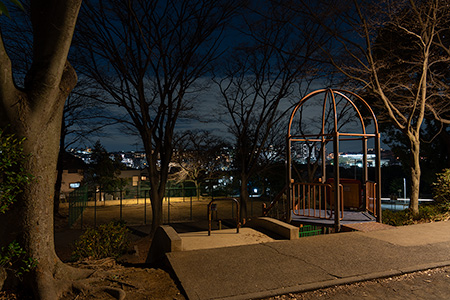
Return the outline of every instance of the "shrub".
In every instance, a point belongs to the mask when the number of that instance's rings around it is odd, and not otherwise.
[[[1,128],[0,131],[0,213],[6,213],[18,194],[22,191],[24,186],[32,180],[32,176],[24,170],[23,165],[27,160],[29,158],[23,152],[23,145],[24,139],[20,139],[13,135],[5,134]]]
[[[412,215],[408,209],[405,210],[397,211],[385,210],[383,211],[382,218],[383,223],[394,226],[398,226],[414,224],[413,223]]]
[[[98,226],[97,228],[88,228],[75,244],[75,249],[72,254],[72,259],[77,260],[82,258],[95,259],[100,259],[110,257],[117,258],[126,252],[129,244],[128,237],[128,230],[123,222],[110,222],[110,223]]]
[[[439,220],[442,212],[439,206],[431,204],[429,205],[423,205],[419,206],[419,213],[416,219],[426,222],[434,221]]]
[[[450,204],[450,169],[444,169],[442,173],[438,173],[436,174],[437,178],[436,177],[436,182],[432,183],[433,189],[434,200],[438,203],[446,205]]]
[[[400,211],[383,210],[382,222],[389,225],[396,226],[411,225],[417,223],[431,222],[436,221],[444,220],[448,217],[443,210],[441,205],[431,204],[426,205],[419,205],[419,214],[415,215],[408,209]]]
[[[32,175],[27,173],[23,166],[28,161],[28,156],[23,151],[23,146],[24,138],[19,138],[14,135],[5,133],[0,127],[0,214],[6,213],[16,200],[17,195],[22,192],[24,187],[33,179]],[[0,249],[0,267],[10,271],[20,278],[25,273],[36,267],[37,261],[29,257],[26,252],[18,242],[14,241],[8,245]]]
[[[24,249],[15,241],[14,241],[6,247],[2,247],[0,251],[0,266],[14,273],[17,277],[21,278],[24,273],[28,272],[34,268],[38,265],[36,260],[29,257]]]

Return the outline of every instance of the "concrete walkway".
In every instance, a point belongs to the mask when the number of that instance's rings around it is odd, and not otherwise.
[[[189,299],[256,299],[294,292],[318,289],[324,287],[396,275],[442,266],[450,266],[450,221],[400,227],[372,232],[352,232],[309,237],[288,241],[277,241],[248,245],[167,253],[167,257]]]

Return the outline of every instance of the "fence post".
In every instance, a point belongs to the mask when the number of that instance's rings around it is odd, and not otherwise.
[[[123,209],[122,207],[123,203],[122,199],[123,200],[122,194],[122,190],[120,190],[120,221],[122,221],[122,209]]]
[[[192,198],[192,194],[190,197],[190,219],[192,222],[193,218],[193,207]]]
[[[168,222],[166,223],[170,223],[170,189],[167,190],[168,196]]]
[[[141,176],[139,176],[138,184],[137,189],[137,195],[136,200],[137,198],[137,204],[139,204],[140,188],[141,180]]]
[[[147,199],[147,190],[145,190],[144,193],[144,225],[148,224],[146,222],[146,215]]]
[[[96,227],[97,211],[97,189],[95,189],[94,192],[94,227]]]
[[[232,209],[231,207],[232,213],[232,219],[234,219],[234,201],[232,201],[231,203],[232,205]]]
[[[81,222],[80,229],[83,229],[83,215],[84,211],[83,207],[80,207],[81,209],[80,224]],[[83,196],[83,201],[84,199],[84,194]],[[79,194],[78,197],[80,196]]]

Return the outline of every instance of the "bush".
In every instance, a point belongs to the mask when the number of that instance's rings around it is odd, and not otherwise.
[[[412,215],[409,209],[405,209],[407,210],[398,211],[384,210],[382,216],[382,223],[394,226],[410,225],[414,223],[412,217]]]
[[[419,213],[416,219],[426,222],[429,222],[439,220],[442,213],[442,212],[439,206],[431,204],[427,205],[425,205],[419,206]]]
[[[429,204],[425,205],[419,205],[419,214],[415,215],[408,209],[400,211],[396,211],[384,210],[382,217],[382,222],[389,225],[395,226],[412,225],[412,224],[430,222],[444,220],[448,219],[448,214],[446,214],[446,211],[443,211],[442,206],[438,204]]]
[[[73,260],[78,260],[83,258],[94,259],[100,259],[109,257],[118,258],[127,251],[129,245],[128,236],[128,230],[123,222],[110,222],[110,223],[94,228],[87,229],[75,244],[75,249],[72,254]]]
[[[17,277],[21,278],[24,273],[28,272],[33,269],[37,266],[37,261],[29,257],[24,249],[15,241],[14,241],[6,247],[2,247],[0,251],[0,266],[14,273]]]
[[[5,133],[0,127],[0,214],[6,214],[15,201],[18,194],[22,192],[25,186],[33,180],[32,174],[27,173],[23,166],[28,161],[28,156],[23,151],[23,146],[24,138],[19,138],[14,135]],[[0,269],[3,268],[11,272],[20,278],[25,273],[36,267],[37,263],[35,259],[30,258],[26,252],[18,242],[14,241],[8,245],[0,249]],[[2,282],[0,282],[1,287]]]
[[[0,130],[0,213],[6,213],[15,200],[16,196],[22,191],[24,186],[32,180],[32,176],[24,170],[23,165],[27,160],[29,158],[23,152],[23,146],[24,139],[20,139],[13,135],[6,134],[1,128]]]
[[[442,173],[437,173],[436,176],[436,182],[432,183],[433,189],[434,200],[438,203],[448,207],[450,204],[450,169],[444,169]]]

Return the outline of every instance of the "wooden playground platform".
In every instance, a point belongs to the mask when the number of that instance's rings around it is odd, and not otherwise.
[[[303,210],[300,210],[302,215],[300,216],[291,211],[291,217],[292,222],[297,223],[312,225],[316,225],[330,227],[334,226],[335,222],[334,215],[333,211],[329,210],[316,210],[313,212],[312,210],[304,212]],[[376,222],[376,219],[370,213],[363,211],[343,210],[343,217],[340,221],[341,225],[346,225],[358,223]],[[322,218],[317,217],[313,217],[314,213],[317,216],[322,216]],[[323,218],[323,216],[327,216],[329,218]]]

